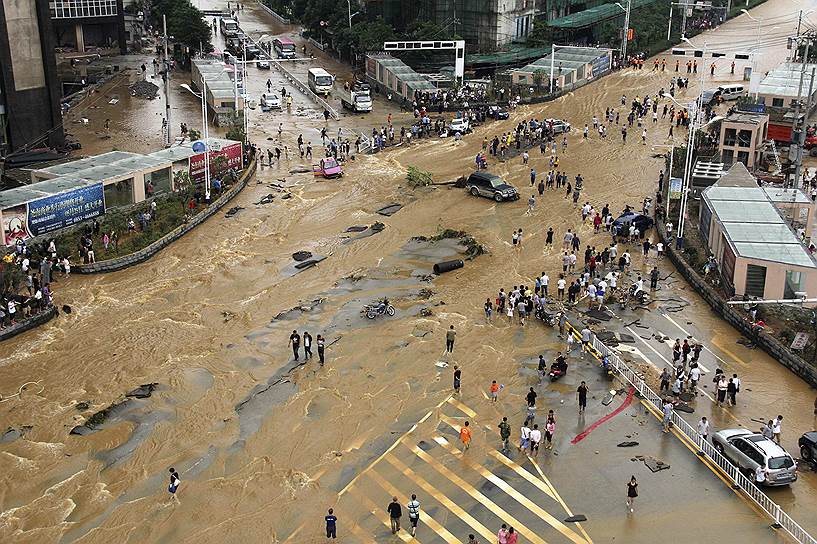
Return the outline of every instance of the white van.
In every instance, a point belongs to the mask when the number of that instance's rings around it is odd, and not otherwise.
[[[316,94],[328,96],[332,89],[334,81],[334,76],[333,76],[325,70],[321,68],[310,68],[308,71],[308,84],[310,89]]]
[[[743,85],[737,84],[731,84],[729,85],[723,85],[718,87],[719,95],[723,101],[736,100],[741,97],[745,94],[745,89]]]

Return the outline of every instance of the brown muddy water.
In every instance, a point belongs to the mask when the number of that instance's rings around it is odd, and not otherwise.
[[[436,367],[449,324],[458,329],[458,359],[471,383],[489,383],[497,363],[508,359],[511,342],[519,348],[532,340],[508,325],[485,326],[481,304],[500,287],[527,282],[544,269],[556,276],[559,251],[543,249],[546,229],[553,226],[558,241],[566,228],[578,229],[585,241],[600,248],[608,238],[579,225],[578,214],[560,192],[547,192],[532,215],[525,215],[529,171],[516,159],[489,167],[521,188],[521,201],[500,205],[444,186],[413,191],[404,188],[406,166],[415,165],[432,171],[439,182],[470,172],[482,139],[509,130],[522,118],[565,117],[578,129],[609,107],[618,106],[622,92],[630,97],[667,86],[670,75],[645,72],[615,74],[549,104],[517,109],[509,121],[485,125],[462,141],[425,142],[349,162],[343,179],[318,183],[308,174],[287,174],[300,161],[258,171],[258,184],[248,186],[235,202],[246,209],[229,219],[219,214],[143,265],[109,275],[60,279],[54,289],[58,302],[71,305],[74,312],[0,346],[0,393],[7,396],[28,380],[40,385],[0,405],[0,429],[21,429],[24,436],[0,442],[0,542],[279,542],[334,502],[338,491],[364,466],[448,393],[450,375]],[[633,130],[625,147],[614,129],[606,142],[595,136],[583,143],[579,129],[570,135],[560,168],[586,179],[582,198],[617,211],[652,193],[661,161]],[[430,278],[432,263],[456,256],[462,250],[449,240],[433,244],[410,241],[413,236],[434,234],[444,227],[468,231],[490,251],[445,276]],[[133,401],[95,433],[85,436],[68,435],[71,429],[139,384],[160,383],[152,398]],[[327,336],[327,366],[294,363],[286,340],[293,329]],[[321,125],[315,118],[274,116],[253,123],[254,138],[272,137],[281,121],[292,149],[299,130],[317,131]],[[384,295],[395,301],[397,316],[370,321],[359,315],[360,306]],[[316,266],[293,275],[291,254],[302,249],[327,257]],[[254,205],[280,177],[292,186],[292,199]],[[170,465],[181,473],[180,504],[167,500],[166,477]],[[384,231],[356,239],[347,227],[384,222]],[[663,144],[668,127],[662,122],[649,133],[649,144]],[[510,247],[511,232],[521,227],[526,235],[520,251]],[[390,218],[374,213],[394,201],[405,206]],[[539,173],[547,172],[547,162],[536,152],[530,158]],[[250,82],[260,89],[266,77]]]

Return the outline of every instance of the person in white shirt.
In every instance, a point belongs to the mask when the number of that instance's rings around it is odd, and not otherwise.
[[[700,379],[701,375],[701,371],[697,363],[693,363],[690,369],[690,375],[689,373],[691,384],[691,389],[697,397],[697,384]]]
[[[587,286],[587,293],[589,300],[589,304],[591,307],[594,303],[596,299],[596,295],[597,289],[595,285],[591,283]]]
[[[561,276],[557,282],[557,290],[558,300],[560,301],[564,299],[565,288],[566,284],[566,280],[562,277]]]
[[[30,261],[28,257],[23,257],[21,264],[21,268],[24,273],[28,272],[30,268]]]
[[[520,451],[528,448],[530,444],[530,439],[531,429],[526,426],[528,425],[525,424],[521,427],[520,442],[518,449]]]
[[[783,415],[778,415],[776,419],[773,420],[772,427],[773,440],[779,444],[780,444],[781,440],[782,423]]]
[[[548,296],[549,292],[548,294],[549,276],[545,273],[543,272],[541,277],[540,279],[540,283],[542,287],[542,290],[545,296]]]
[[[697,433],[701,436],[703,441],[707,441],[710,428],[710,424],[706,417],[702,417],[699,421],[697,425]]]
[[[755,470],[755,478],[756,484],[761,485],[765,483],[766,479],[766,470],[763,466],[759,465]]]
[[[657,257],[661,258],[663,255],[664,247],[663,243],[659,241],[655,245],[657,253]]]
[[[533,428],[530,432],[529,438],[530,444],[530,450],[531,454],[536,455],[538,454],[540,444],[542,436],[541,432],[538,428],[538,424],[534,424]]]
[[[617,287],[617,275],[616,271],[611,273],[610,282],[610,289],[611,291],[615,291]]]

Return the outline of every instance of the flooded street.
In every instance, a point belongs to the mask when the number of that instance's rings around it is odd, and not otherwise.
[[[380,517],[392,494],[422,493],[429,517],[453,536],[418,535],[418,542],[466,542],[467,531],[496,530],[488,516],[508,514],[547,542],[654,541],[687,515],[696,515],[691,539],[706,542],[716,523],[718,541],[782,542],[754,510],[737,497],[674,438],[662,436],[655,421],[636,400],[601,405],[606,385],[593,365],[577,361],[565,381],[540,386],[541,407],[556,409],[561,423],[555,441],[558,454],[531,464],[513,451],[514,463],[503,461],[484,448],[497,445],[496,422],[507,414],[516,441],[527,389],[538,384],[531,366],[541,352],[551,361],[560,345],[553,331],[534,324],[521,328],[499,317],[486,325],[481,305],[499,289],[527,283],[544,270],[558,277],[561,235],[571,227],[585,243],[602,248],[610,237],[581,224],[579,212],[560,191],[547,191],[532,214],[525,214],[529,175],[520,158],[488,165],[521,190],[519,202],[498,204],[447,186],[409,190],[404,177],[409,164],[431,171],[439,183],[469,173],[483,140],[513,129],[523,118],[562,117],[575,126],[559,168],[584,177],[583,199],[617,212],[653,193],[663,160],[651,146],[665,144],[667,120],[648,127],[648,145],[642,145],[634,128],[626,146],[615,129],[605,141],[594,134],[583,142],[580,128],[621,101],[668,87],[671,72],[618,72],[551,103],[517,108],[507,121],[487,123],[462,140],[426,140],[348,162],[340,180],[316,181],[311,173],[289,174],[298,165],[296,135],[319,141],[320,111],[300,97],[309,115],[251,112],[251,138],[265,148],[281,122],[291,159],[262,169],[232,205],[245,207],[231,219],[220,213],[145,263],[112,275],[60,277],[53,290],[58,301],[74,311],[0,346],[0,428],[20,431],[0,437],[0,541],[18,543],[95,542],[323,542],[322,523],[327,507],[338,507],[345,542],[393,542]],[[733,417],[754,429],[753,418],[785,415],[784,446],[794,455],[797,436],[813,427],[814,391],[763,353],[736,345],[737,333],[719,320],[680,280],[672,286],[693,303],[671,318],[712,349],[701,357],[741,374],[746,388]],[[105,104],[88,122],[70,125],[87,153],[119,149],[143,152],[160,146],[162,95],[150,103],[124,96],[115,108],[137,114],[112,124],[111,140],[94,135],[115,106]],[[774,491],[774,499],[814,533],[814,475],[803,474],[790,490]],[[464,230],[489,250],[454,272],[432,277],[433,263],[463,257],[464,248],[452,240],[412,240],[444,229]],[[529,511],[525,497],[543,493],[535,521],[518,512],[461,473],[487,478],[480,465],[503,476],[517,494],[488,479]],[[122,399],[126,392],[149,382],[159,384],[149,399],[131,399],[94,433],[83,436],[68,434],[90,415]],[[327,337],[326,365],[294,360],[287,341],[293,330]],[[329,134],[385,124],[386,111],[377,99],[372,114],[329,122]],[[179,88],[173,84],[174,132],[182,120],[196,128],[198,102]],[[636,469],[643,486],[639,515],[624,518],[625,482]],[[452,450],[462,447],[455,432],[464,418],[475,422],[473,461]],[[253,4],[241,18],[251,32],[281,31]],[[396,308],[396,316],[366,320],[359,309],[386,295]],[[713,33],[723,43],[752,37],[741,17]],[[587,380],[593,394],[587,416],[575,416],[576,380]],[[651,474],[629,452],[666,458],[674,469]],[[278,73],[248,68],[250,94],[257,96]],[[673,338],[682,333],[655,308],[643,320]],[[582,429],[621,405],[621,413],[580,442],[570,442]],[[178,505],[167,497],[168,467],[177,468],[182,480]],[[299,250],[326,257],[315,266],[299,271],[292,256]],[[790,13],[794,2],[771,0],[751,13]],[[293,197],[256,205],[281,179]],[[450,399],[452,365],[464,369],[462,398]],[[445,332],[453,324],[457,332],[455,353],[443,356]],[[785,45],[763,56],[764,71],[786,56]],[[505,386],[498,405],[486,400],[491,379]],[[616,443],[640,433],[641,451],[616,449]],[[714,428],[737,425],[727,413],[712,413]],[[547,155],[530,154],[537,172],[547,172]],[[511,247],[511,232],[520,227],[525,234],[521,249]],[[570,511],[587,515],[587,523],[564,525]],[[547,228],[554,228],[557,247],[543,249]],[[404,206],[390,217],[375,213],[393,202]],[[497,508],[475,513],[481,494]],[[16,398],[5,399],[28,381],[39,383]],[[678,100],[692,100],[698,88],[694,82]],[[675,519],[668,516],[666,495],[673,494]],[[666,358],[670,346],[653,345]],[[469,502],[450,500],[459,491]]]

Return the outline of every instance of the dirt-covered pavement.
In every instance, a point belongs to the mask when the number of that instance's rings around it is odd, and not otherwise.
[[[419,165],[443,182],[469,172],[483,139],[510,131],[522,118],[562,117],[578,128],[609,107],[619,107],[622,93],[630,99],[667,87],[672,73],[619,72],[548,104],[518,108],[507,122],[488,123],[463,139],[423,142],[348,162],[342,179],[324,182],[288,171],[301,163],[296,157],[258,172],[258,184],[247,187],[235,203],[246,208],[230,219],[219,214],[146,263],[115,274],[59,279],[54,291],[74,312],[4,344],[0,353],[0,394],[14,393],[27,380],[40,383],[0,405],[0,427],[20,430],[0,439],[0,540],[7,542],[321,542],[325,509],[337,506],[343,542],[392,542],[383,519],[390,496],[417,493],[423,510],[418,542],[465,542],[470,531],[483,541],[503,523],[518,524],[524,542],[653,541],[682,526],[698,541],[776,541],[767,521],[739,499],[674,439],[660,434],[656,420],[623,391],[608,405],[601,403],[606,386],[592,362],[573,359],[565,381],[539,386],[532,367],[539,352],[551,358],[560,345],[551,330],[532,324],[523,328],[499,318],[486,325],[481,305],[500,288],[529,283],[545,269],[554,279],[560,266],[557,250],[544,248],[545,231],[552,226],[558,243],[567,227],[579,232],[583,244],[603,247],[609,236],[594,235],[562,192],[550,191],[526,214],[529,175],[520,158],[488,165],[521,189],[522,200],[501,205],[449,187],[407,189],[406,166]],[[581,173],[585,181],[581,199],[618,211],[653,193],[661,160],[651,146],[666,143],[667,121],[649,121],[646,146],[634,127],[625,146],[614,126],[606,140],[572,131],[559,167],[572,178]],[[558,424],[552,452],[540,452],[535,464],[512,450],[510,458],[496,455],[498,417],[508,415],[516,441],[527,389],[539,390],[539,424],[548,408],[556,411]],[[430,277],[432,264],[461,254],[457,243],[412,240],[447,228],[469,232],[489,251],[443,277]],[[316,136],[322,121],[280,114],[253,118],[251,135],[257,142],[276,136],[279,121],[290,150],[301,131]],[[139,384],[159,383],[151,398],[132,400],[93,435],[68,435],[71,429]],[[326,365],[294,360],[287,342],[293,329],[327,338]],[[370,321],[359,315],[361,306],[385,295],[396,305],[396,315]],[[625,512],[626,483],[632,473],[639,477],[641,498],[632,516]],[[297,273],[291,255],[302,249],[327,258],[314,267]],[[577,417],[574,387],[583,378],[592,389],[586,415]],[[474,422],[474,446],[464,455],[455,432],[466,419]],[[182,480],[177,503],[167,493],[168,467],[177,468]],[[450,401],[453,364],[463,368],[463,395]],[[653,456],[672,468],[652,474],[635,455]],[[443,355],[445,332],[453,324],[458,335],[453,355]],[[492,379],[505,386],[496,405],[485,398]],[[535,151],[530,158],[538,173],[546,172],[548,157]],[[615,413],[580,441],[570,442],[600,418]],[[375,212],[391,202],[404,207],[388,218]],[[250,86],[260,92],[268,76],[252,72]],[[346,232],[350,226],[369,226],[383,222],[383,231]],[[282,181],[293,197],[284,200],[270,184]],[[522,248],[511,247],[511,232],[523,228]],[[563,521],[571,512],[588,516],[581,526]],[[615,443],[632,438],[641,444],[635,449],[616,448]],[[385,118],[377,111],[359,124],[382,124]],[[330,135],[353,121],[329,122]],[[276,197],[271,204],[255,204],[271,192]]]

